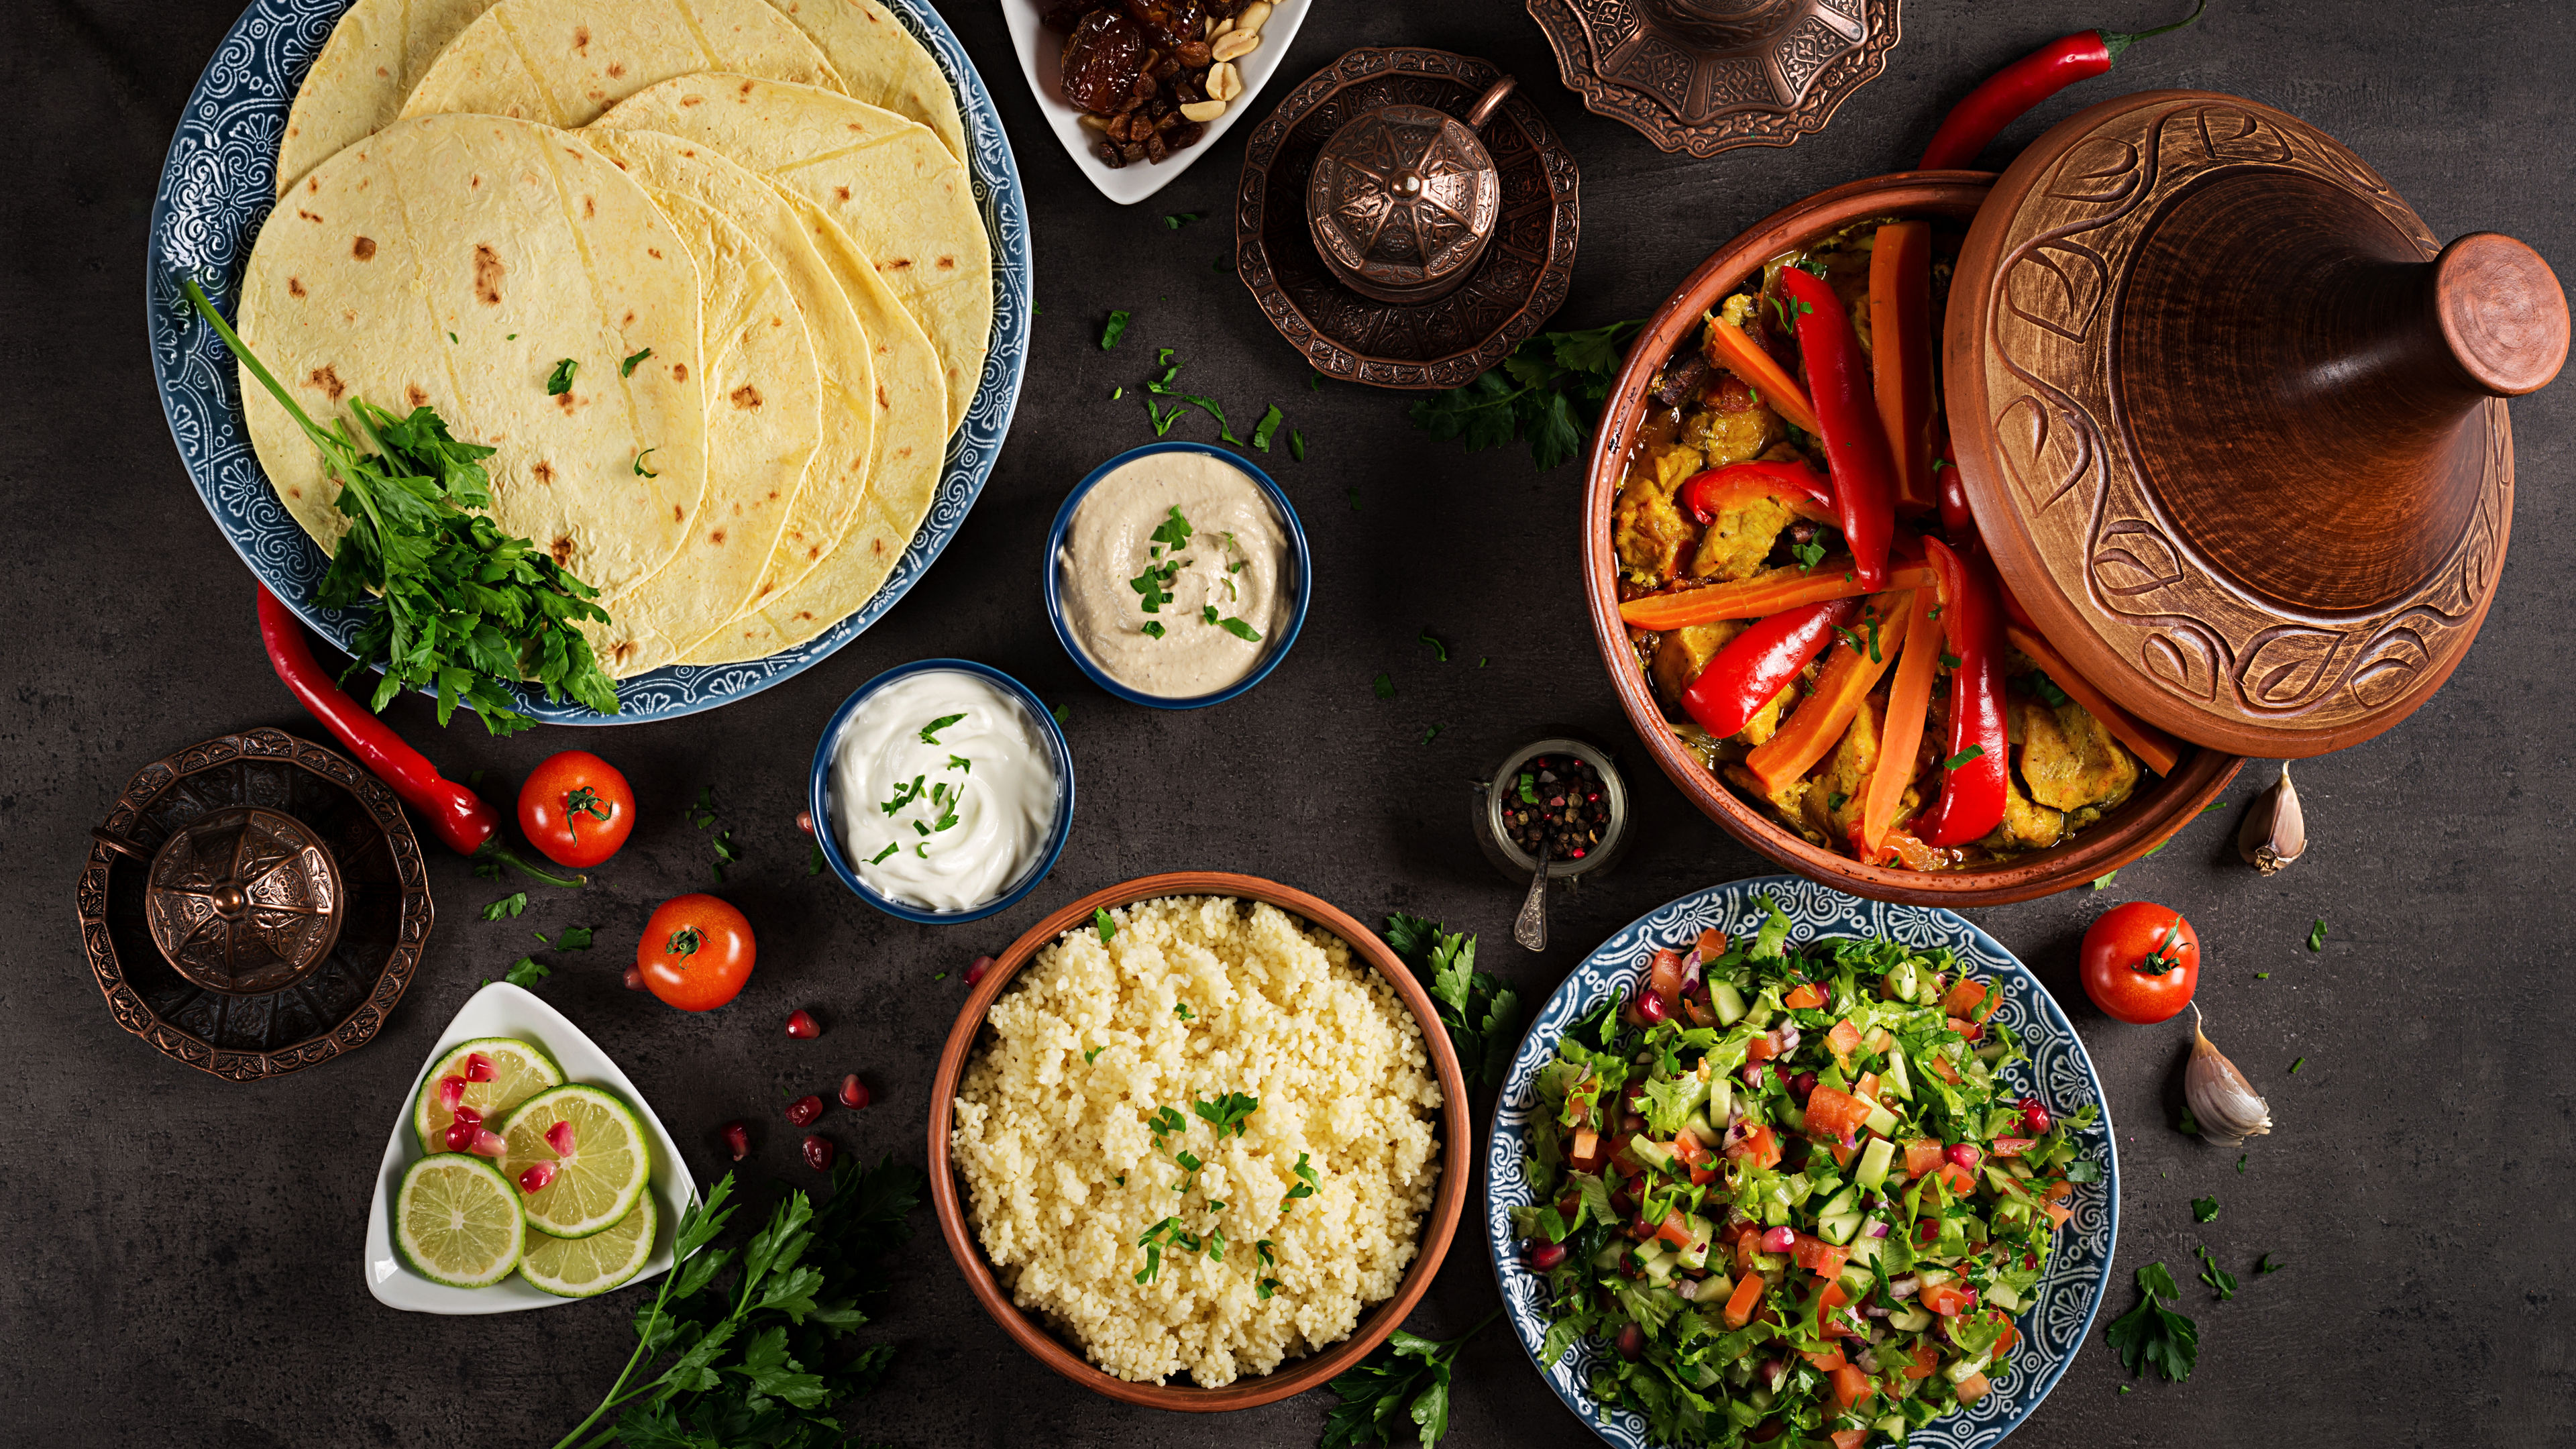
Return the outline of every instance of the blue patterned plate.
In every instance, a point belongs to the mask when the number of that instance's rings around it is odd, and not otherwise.
[[[313,601],[329,560],[282,508],[248,441],[233,363],[217,336],[194,317],[177,283],[194,275],[228,315],[261,224],[271,207],[276,154],[294,94],[349,0],[255,0],[220,44],[190,97],[170,147],[152,213],[147,258],[147,327],[158,387],[175,442],[204,505],[245,564],[310,626],[346,651],[361,619],[351,611],[322,609]],[[951,438],[934,504],[886,582],[861,609],[806,645],[742,665],[664,667],[619,682],[621,713],[607,717],[571,701],[550,704],[540,692],[514,687],[517,708],[539,721],[563,724],[635,723],[693,714],[757,692],[815,665],[867,629],[916,583],[958,530],[997,458],[1021,388],[1033,307],[1029,223],[1016,164],[992,99],[952,31],[926,0],[886,0],[891,11],[929,50],[963,104],[971,183],[993,244],[996,287],[990,350],[966,418]]]
[[[2118,1225],[2118,1167],[2107,1103],[2088,1056],[2061,1009],[2033,974],[1988,934],[1951,911],[1861,900],[1795,876],[1781,875],[1712,886],[1665,905],[1613,935],[1572,972],[1543,1005],[1515,1055],[1488,1144],[1485,1228],[1508,1316],[1534,1363],[1545,1335],[1544,1278],[1524,1265],[1508,1210],[1535,1201],[1525,1165],[1540,1109],[1534,1080],[1563,1032],[1619,988],[1632,986],[1658,947],[1685,948],[1705,928],[1747,933],[1764,919],[1759,897],[1769,893],[1792,922],[1793,944],[1825,937],[1888,937],[1914,947],[1949,947],[1962,962],[2002,983],[2007,997],[1997,1016],[2026,1044],[2033,1059],[2009,1069],[2006,1079],[2063,1112],[2097,1103],[2104,1114],[2078,1136],[2085,1156],[2102,1167],[2103,1182],[2080,1188],[2049,1270],[2036,1289],[2037,1307],[2016,1319],[2026,1343],[2013,1353],[2015,1369],[1979,1404],[1909,1434],[1908,1449],[1990,1449],[2031,1415],[2065,1371],[2089,1331],[2107,1289]],[[1584,1341],[1555,1365],[1539,1364],[1540,1374],[1561,1400],[1610,1444],[1637,1449],[1649,1444],[1647,1423],[1633,1410],[1605,1411],[1585,1385],[1607,1349]]]

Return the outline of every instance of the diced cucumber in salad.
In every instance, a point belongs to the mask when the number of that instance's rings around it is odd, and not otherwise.
[[[1709,930],[1684,949],[1658,949],[1641,980],[1566,1033],[1536,1083],[1547,1111],[1528,1166],[1538,1202],[1512,1209],[1528,1267],[1546,1278],[1551,1322],[1540,1357],[1550,1367],[1585,1337],[1612,1347],[1589,1384],[1599,1403],[1639,1411],[1661,1443],[1716,1446],[1830,1443],[1838,1449],[1894,1440],[1982,1397],[2011,1369],[2015,1314],[2028,1308],[2078,1184],[2098,1178],[2071,1135],[2096,1119],[2095,1106],[2058,1118],[2038,1098],[2013,1096],[2001,1073],[2027,1053],[1995,1015],[2002,989],[1965,972],[1948,949],[1915,950],[1889,940],[1831,939],[1789,948],[1787,918],[1766,898],[1767,918],[1750,941]]]

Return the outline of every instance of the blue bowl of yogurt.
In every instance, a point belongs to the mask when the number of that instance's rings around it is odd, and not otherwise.
[[[982,663],[942,657],[903,665],[872,678],[844,700],[823,728],[810,769],[809,807],[816,840],[834,876],[865,902],[885,914],[923,925],[979,921],[1019,902],[1049,873],[1071,833],[1076,798],[1072,758],[1060,729],[1044,702],[1017,680]]]
[[[1257,685],[1284,659],[1303,625],[1311,591],[1311,558],[1301,524],[1283,489],[1244,456],[1200,442],[1169,441],[1132,449],[1103,462],[1075,486],[1062,503],[1050,529],[1043,579],[1044,604],[1060,641],[1079,668],[1101,688],[1126,702],[1173,711],[1203,708],[1233,700]]]

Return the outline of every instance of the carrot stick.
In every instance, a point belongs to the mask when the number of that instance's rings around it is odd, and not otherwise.
[[[1870,271],[1869,297],[1875,403],[1889,441],[1898,483],[1895,505],[1900,512],[1917,513],[1933,510],[1938,502],[1930,465],[1931,374],[1930,235],[1928,222],[1909,221],[1881,226],[1875,234]]]
[[[2052,682],[2100,721],[2108,731],[2159,775],[2169,775],[2180,761],[2180,747],[2172,737],[2129,714],[2076,672],[2035,630],[2008,621],[2005,630],[2007,642],[2036,662]]]
[[[1752,750],[1744,762],[1767,791],[1776,793],[1783,785],[1803,775],[1837,745],[1870,691],[1898,657],[1899,646],[1911,628],[1912,591],[1900,591],[1874,597],[1867,606],[1881,621],[1874,660],[1868,647],[1855,650],[1848,639],[1838,640],[1813,690],[1768,741]]]
[[[1826,559],[1813,569],[1785,568],[1728,583],[1645,596],[1620,605],[1621,619],[1632,628],[1662,630],[1726,620],[1764,618],[1792,608],[1871,593],[1851,576],[1852,559],[1844,555]],[[1930,589],[1935,583],[1932,567],[1923,560],[1894,559],[1888,571],[1890,589]]]
[[[1821,433],[1814,411],[1803,389],[1758,343],[1738,327],[1712,316],[1708,323],[1711,360],[1733,372],[1759,395],[1761,400],[1784,419],[1812,435]]]
[[[1941,649],[1941,631],[1934,626],[1935,588],[1927,584],[1913,591],[1902,656],[1895,673],[1876,766],[1864,791],[1860,842],[1869,859],[1875,860],[1884,848],[1905,789],[1914,777],[1917,755],[1926,726],[1936,666]]]

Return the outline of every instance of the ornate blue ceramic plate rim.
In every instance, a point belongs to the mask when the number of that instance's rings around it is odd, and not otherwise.
[[[2102,1167],[2103,1182],[2079,1190],[2064,1238],[2036,1292],[2037,1306],[2018,1319],[2029,1346],[2015,1353],[2016,1369],[1976,1406],[1909,1433],[1907,1449],[1991,1449],[2030,1416],[2065,1372],[2090,1331],[2108,1287],[2118,1227],[2119,1171],[2108,1105],[2088,1055],[2067,1017],[2037,978],[1988,933],[1951,911],[1861,900],[1799,877],[1782,874],[1707,887],[1662,906],[1614,934],[1575,968],[1540,1008],[1513,1059],[1487,1146],[1486,1236],[1508,1316],[1525,1351],[1560,1400],[1609,1444],[1639,1449],[1651,1442],[1643,1416],[1625,1409],[1605,1414],[1585,1383],[1606,1350],[1581,1342],[1554,1368],[1537,1362],[1546,1327],[1544,1280],[1520,1259],[1508,1209],[1534,1201],[1524,1164],[1537,1116],[1536,1075],[1566,1029],[1639,974],[1659,946],[1685,947],[1704,928],[1743,932],[1763,920],[1759,896],[1770,894],[1792,922],[1790,939],[1798,944],[1824,936],[1888,936],[1912,946],[1943,946],[2004,985],[2006,998],[1997,1016],[2022,1037],[2034,1057],[2005,1074],[2024,1091],[2044,1083],[2043,1097],[2063,1112],[2094,1102],[2103,1114],[2079,1135],[2085,1157]]]
[[[277,148],[295,92],[349,0],[254,0],[218,46],[182,113],[154,201],[147,247],[147,331],[158,388],[176,446],[204,505],[237,554],[309,626],[346,652],[360,622],[359,614],[314,603],[328,559],[281,507],[248,441],[234,367],[220,340],[192,314],[177,283],[194,275],[227,315],[272,196]],[[995,294],[990,350],[966,418],[950,438],[933,506],[885,583],[860,609],[805,645],[741,665],[664,667],[619,682],[620,713],[611,716],[515,686],[516,706],[537,721],[559,724],[623,724],[675,718],[724,705],[788,679],[828,657],[870,627],[914,585],[955,535],[990,474],[1011,421],[1023,380],[1032,313],[1032,265],[1028,215],[1014,156],[990,94],[953,32],[926,0],[886,0],[891,12],[926,46],[963,104],[970,180],[994,248]]]

